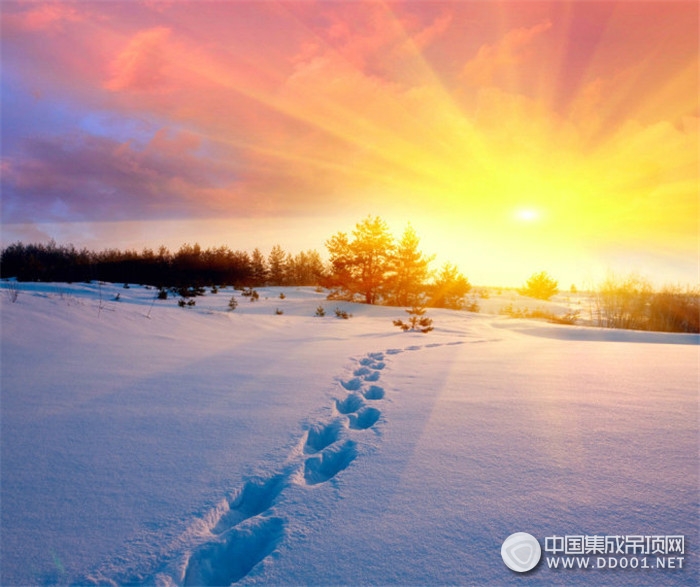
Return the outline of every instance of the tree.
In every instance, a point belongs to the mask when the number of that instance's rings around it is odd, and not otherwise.
[[[445,263],[442,268],[431,288],[430,305],[433,307],[437,307],[453,309],[461,309],[463,305],[463,298],[471,289],[471,285],[467,279],[461,274],[456,266],[450,263]]]
[[[269,280],[271,285],[285,285],[286,271],[286,263],[285,259],[286,255],[280,245],[276,244],[272,248],[268,258],[268,270]]]
[[[268,270],[265,259],[259,249],[255,248],[251,256],[251,278],[256,285],[264,285],[266,282],[268,274]]]
[[[287,272],[287,282],[291,285],[317,285],[322,279],[324,271],[322,260],[318,252],[314,250],[307,250],[299,253],[293,257],[289,255],[286,260]]]
[[[376,304],[384,290],[391,267],[394,249],[393,239],[386,224],[381,218],[368,216],[365,220],[357,224],[352,234],[353,239],[349,240],[346,233],[338,233],[325,243],[329,252],[332,274],[329,280],[331,287],[350,299],[357,295],[362,295],[366,304]]]
[[[551,277],[544,271],[534,274],[530,277],[523,287],[517,291],[522,295],[543,300],[548,300],[553,296],[558,293],[558,282]]]
[[[392,275],[388,279],[389,300],[393,304],[401,306],[411,306],[418,303],[423,292],[425,283],[429,274],[428,266],[435,256],[426,257],[418,249],[419,239],[410,223],[406,228],[402,237],[397,246],[391,262]]]

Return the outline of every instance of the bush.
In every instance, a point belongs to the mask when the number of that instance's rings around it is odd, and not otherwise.
[[[324,317],[325,315],[325,310],[322,305],[321,307],[320,304],[316,310],[315,316],[318,317]]]
[[[238,304],[237,300],[232,296],[229,301],[228,303],[228,307],[230,311],[234,311],[237,308]]]
[[[276,315],[282,315],[284,313],[282,309],[277,308],[275,312]]]
[[[280,292],[279,297],[280,299],[284,300],[286,297],[286,295],[282,292]]]
[[[347,312],[336,307],[335,312],[336,317],[344,319],[348,319],[352,317],[352,314],[347,313]]]
[[[579,315],[579,311],[571,311],[563,315],[558,315],[548,311],[538,308],[531,310],[527,308],[515,308],[511,303],[501,309],[499,313],[514,318],[539,319],[544,319],[552,323],[570,325],[574,325],[578,321]]]
[[[700,332],[700,292],[697,288],[682,290],[677,287],[667,287],[659,292],[654,292],[648,280],[632,275],[625,278],[608,277],[597,290],[594,299],[595,316],[598,325],[602,327],[672,332],[695,333]]]
[[[405,310],[409,315],[408,323],[401,320],[394,320],[393,324],[404,331],[413,330],[419,331],[423,333],[427,333],[433,330],[432,319],[425,316],[426,311],[424,307],[416,307],[418,306]]]
[[[168,292],[166,289],[162,288],[161,288],[158,293],[157,295],[157,299],[162,300],[166,300],[168,297]]]

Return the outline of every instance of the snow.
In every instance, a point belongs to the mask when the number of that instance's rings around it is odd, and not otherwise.
[[[555,325],[488,314],[429,309],[436,330],[428,334],[400,331],[391,324],[403,310],[330,301],[312,288],[263,288],[256,303],[229,288],[197,299],[194,308],[178,308],[176,298],[154,301],[156,289],[110,284],[20,284],[16,302],[0,291],[2,324],[1,455],[1,585],[131,584],[168,585],[240,584],[689,585],[698,584],[698,337]],[[683,569],[552,570],[543,563],[523,576],[506,568],[499,553],[504,539],[521,530],[539,538],[555,535],[685,535],[686,549]],[[348,321],[335,317],[336,306],[354,315]],[[226,311],[232,294],[240,301],[235,311]],[[321,304],[327,316],[313,316]]]

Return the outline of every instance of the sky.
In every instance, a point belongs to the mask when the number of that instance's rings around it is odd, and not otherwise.
[[[586,287],[609,273],[639,273],[657,283],[699,284],[698,5],[695,1],[390,1],[145,1],[3,2],[1,8],[1,236],[2,243],[55,241],[93,249],[167,246],[175,251],[184,243],[267,251],[276,243],[292,253],[312,247],[325,255],[324,242],[338,231],[348,232],[367,215],[381,215],[398,238],[410,221],[425,253],[437,255],[433,268],[446,261],[456,263],[473,284],[519,286],[535,271],[547,271],[564,286]]]

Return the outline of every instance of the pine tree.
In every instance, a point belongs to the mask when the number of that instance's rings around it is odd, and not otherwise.
[[[409,224],[406,228],[402,237],[397,246],[391,264],[392,274],[387,283],[387,296],[392,304],[400,306],[409,306],[417,304],[424,289],[424,284],[429,274],[428,266],[435,256],[425,257],[418,247],[420,241],[413,227]]]
[[[271,285],[286,285],[286,262],[285,260],[286,254],[278,243],[277,245],[273,246],[268,257],[268,277]]]
[[[255,248],[251,256],[251,278],[256,285],[265,285],[268,274],[268,270],[265,259],[261,252],[258,248]]]
[[[518,290],[520,294],[537,299],[548,300],[553,296],[558,293],[558,282],[551,277],[544,271],[542,271],[531,276],[523,287]]]
[[[390,264],[394,250],[393,238],[386,224],[381,218],[368,216],[365,220],[357,224],[352,234],[354,240],[349,240],[346,233],[338,233],[326,242],[329,253],[332,270],[330,285],[350,299],[357,294],[362,295],[366,304],[376,304],[385,285],[391,268]]]
[[[431,288],[431,293],[430,306],[453,309],[461,309],[463,305],[463,298],[471,289],[471,285],[468,281],[459,271],[456,266],[450,263],[445,263]]]

